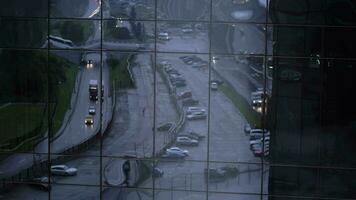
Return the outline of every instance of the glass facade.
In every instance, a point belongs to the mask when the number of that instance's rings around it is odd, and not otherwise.
[[[351,1],[319,1],[270,1],[270,12],[274,39],[273,54],[273,63],[274,63],[272,100],[270,105],[271,111],[268,116],[268,122],[273,136],[271,143],[271,169],[269,179],[269,195],[274,199],[281,199],[277,196],[292,195],[298,197],[317,199],[331,198],[340,199],[352,199],[356,197],[355,188],[355,157],[350,154],[356,150],[353,133],[355,129],[355,108],[346,104],[345,100],[350,98],[355,85],[353,75],[355,71],[355,19],[355,3]]]
[[[26,0],[1,0],[0,8],[0,199],[155,199],[159,200],[208,199],[216,200],[225,199],[258,200],[267,199],[356,199],[356,159],[352,155],[355,150],[355,108],[344,101],[351,101],[354,82],[356,4],[350,0],[318,0],[308,1],[286,0]]]

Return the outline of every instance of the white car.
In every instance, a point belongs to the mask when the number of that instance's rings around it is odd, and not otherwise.
[[[96,111],[95,106],[89,106],[89,114],[91,115],[95,115]]]
[[[218,90],[218,84],[216,82],[212,82],[211,85],[211,90]]]
[[[182,32],[185,33],[192,33],[193,31],[193,29],[189,28],[186,28],[182,29]]]
[[[75,168],[69,167],[65,165],[54,165],[52,166],[51,167],[51,174],[54,175],[69,176],[73,176],[77,174],[77,169]]]
[[[166,32],[160,32],[158,35],[158,39],[163,40],[170,40],[169,34]]]
[[[187,114],[200,113],[206,113],[206,109],[205,109],[201,107],[188,107],[187,110]]]
[[[179,145],[190,146],[196,146],[200,143],[196,140],[188,138],[190,137],[185,137],[185,136],[183,137],[177,137],[176,143]]]
[[[191,114],[189,114],[186,116],[188,120],[191,120],[204,119],[208,116],[207,115],[205,112],[195,112]]]
[[[184,150],[178,147],[173,147],[166,149],[166,152],[169,153],[181,153],[186,155],[187,157],[189,153],[189,151],[188,150]]]

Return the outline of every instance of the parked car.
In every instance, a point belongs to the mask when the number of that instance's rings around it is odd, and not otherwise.
[[[201,107],[188,107],[186,111],[188,113],[186,114],[201,113],[206,113],[206,109],[205,109]]]
[[[46,191],[50,191],[51,189],[51,184],[50,186],[49,182],[53,183],[53,178],[49,179],[48,176],[45,176],[41,177],[33,178],[29,184],[30,185],[36,187],[37,187],[42,190]]]
[[[205,119],[207,118],[207,114],[204,112],[194,112],[190,114],[189,114],[186,116],[188,120],[192,120]]]
[[[217,181],[227,179],[225,178],[235,177],[237,176],[239,172],[236,166],[228,165],[220,168],[205,168],[204,171],[205,178],[208,178],[210,182],[211,181]]]
[[[84,120],[85,124],[86,125],[88,126],[93,125],[94,121],[94,119],[92,115],[87,115],[85,118],[85,122]]]
[[[263,138],[258,138],[260,139],[250,140],[250,144],[251,146],[255,144],[262,144],[263,142]],[[268,136],[267,135],[264,139],[264,143],[265,145],[269,145],[270,137]]]
[[[188,133],[181,133],[177,136],[183,137],[187,137],[191,139],[198,140],[199,140],[199,137],[197,137]]]
[[[54,175],[69,176],[73,176],[77,174],[77,169],[72,167],[69,167],[65,165],[54,165],[52,166],[51,167],[51,174]]]
[[[178,144],[176,145],[189,146],[198,146],[199,142],[196,140],[192,139],[188,137],[183,136],[181,137],[177,137],[176,143]]]
[[[91,105],[90,107],[89,105],[89,114],[91,115],[95,115],[96,111],[95,106]]]
[[[154,177],[162,177],[164,175],[164,171],[161,169],[157,167],[153,167],[152,169],[152,173]]]
[[[196,100],[192,98],[186,98],[188,99],[184,99],[182,102],[182,105],[185,106],[194,106],[198,104],[199,102],[199,100]]]
[[[189,151],[188,150],[184,150],[178,147],[172,147],[167,149],[166,148],[166,152],[179,152],[184,154],[188,156],[189,155]]]
[[[158,39],[163,40],[170,40],[169,34],[166,32],[160,32],[158,35]]]
[[[169,122],[167,123],[162,123],[158,125],[157,130],[158,131],[168,131],[173,125],[173,123]]]
[[[181,152],[167,152],[163,155],[161,156],[164,158],[175,158],[182,159],[186,157],[187,155]]]
[[[206,136],[200,133],[198,133],[194,131],[188,131],[188,134],[194,136],[198,138],[197,140],[200,140],[206,137]]]
[[[252,140],[261,139],[263,136],[268,137],[270,136],[270,132],[268,130],[264,129],[265,130],[259,129],[251,129],[250,134],[250,140]]]
[[[261,145],[255,145],[257,144],[253,145],[252,148],[251,146],[253,154],[257,157],[266,156],[270,155],[269,154],[269,146],[265,145],[264,147]]]
[[[251,130],[251,127],[247,122],[244,126],[244,130],[245,134],[249,134]]]
[[[190,91],[185,91],[180,93],[177,95],[178,100],[179,99],[191,98],[192,96],[192,92]]]
[[[185,80],[174,80],[176,81],[172,81],[172,85],[174,85],[176,87],[185,87],[186,85],[186,84]]]
[[[187,34],[188,33],[193,33],[193,29],[189,28],[186,28],[182,29],[182,32]]]

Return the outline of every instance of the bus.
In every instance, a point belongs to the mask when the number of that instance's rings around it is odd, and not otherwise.
[[[74,44],[71,40],[67,40],[60,37],[49,35],[49,40],[50,40],[64,44],[65,44],[72,47],[74,46]]]

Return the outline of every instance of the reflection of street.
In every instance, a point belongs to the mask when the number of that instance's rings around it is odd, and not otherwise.
[[[243,131],[246,119],[234,104],[218,86],[216,90],[210,90],[210,80],[228,81],[234,90],[250,102],[250,93],[263,85],[263,75],[253,71],[249,62],[242,57],[226,56],[218,55],[223,53],[252,54],[264,54],[265,40],[263,33],[253,24],[220,25],[216,27],[228,26],[209,35],[205,24],[189,26],[193,32],[181,32],[184,26],[180,24],[175,27],[171,25],[164,27],[164,31],[170,32],[170,40],[157,42],[157,51],[201,53],[198,57],[207,62],[210,47],[216,59],[212,62],[210,68],[187,64],[180,58],[183,54],[163,53],[157,54],[157,62],[166,61],[185,78],[186,86],[177,88],[177,93],[190,90],[195,100],[199,100],[199,106],[207,110],[209,116],[203,119],[187,120],[180,133],[197,132],[205,136],[196,147],[183,147],[189,151],[189,156],[180,161],[163,159],[158,159],[158,167],[164,171],[163,177],[154,179],[150,178],[139,186],[150,188],[155,184],[155,199],[203,199],[208,186],[209,191],[250,194],[255,194],[266,190],[268,178],[268,167],[262,165],[261,159],[254,156],[250,150],[249,138]],[[124,180],[120,169],[124,161],[121,156],[129,155],[141,158],[151,158],[152,154],[157,152],[170,141],[166,131],[153,131],[153,128],[162,123],[176,123],[179,117],[166,83],[160,73],[155,72],[151,62],[151,55],[142,53],[136,56],[131,71],[135,80],[135,88],[117,91],[115,118],[102,143],[98,142],[86,151],[76,155],[72,155],[70,160],[63,161],[66,165],[78,168],[78,175],[71,177],[55,177],[51,193],[53,199],[99,199],[101,183],[105,187],[114,186],[110,188],[105,188],[104,194],[106,199],[119,197],[129,199],[139,199],[138,195],[148,199],[146,193],[135,192],[115,187]],[[91,79],[100,80],[98,67],[91,69],[82,69],[81,84],[78,90],[78,99],[73,113],[62,134],[52,142],[51,153],[60,153],[65,149],[88,139],[98,130],[99,114],[94,117],[94,124],[91,128],[84,125],[84,118],[87,114],[90,103],[88,96],[88,84]],[[225,12],[231,1],[214,1],[218,6],[214,7],[214,18],[231,21],[258,20],[264,13],[258,14],[258,9],[249,8],[250,12],[242,9],[234,12]],[[137,44],[112,41],[100,42],[100,24],[96,22],[96,31],[85,48],[102,48],[125,50],[135,50],[142,46]],[[109,94],[109,67],[106,62],[108,52],[104,52],[102,70],[104,85],[104,101],[102,105],[104,127],[110,115],[112,98]],[[18,199],[47,198],[49,194],[25,185],[19,185],[5,197],[9,199]],[[170,10],[168,18],[183,17],[190,9],[183,9],[186,4],[196,8],[199,4],[177,1],[163,1],[161,9]],[[237,175],[209,181],[205,172],[208,168],[214,171],[231,166],[239,170]],[[25,154],[12,161],[11,165],[27,163],[24,168],[32,164],[34,157]],[[89,53],[86,58],[94,60],[97,66],[102,62],[99,53]],[[47,153],[47,139],[38,146],[37,152]],[[208,199],[229,199],[228,196],[211,195]],[[204,13],[195,13],[191,18],[205,19]],[[88,17],[96,13],[95,8],[91,5]],[[187,190],[200,191],[204,193],[182,192],[172,190]],[[109,53],[118,58],[123,57],[124,53]],[[252,195],[240,199],[257,199]],[[209,46],[209,36],[215,41]],[[99,113],[99,105],[92,102]]]

